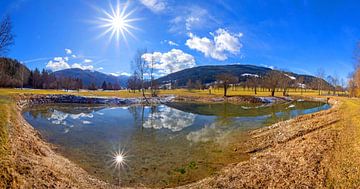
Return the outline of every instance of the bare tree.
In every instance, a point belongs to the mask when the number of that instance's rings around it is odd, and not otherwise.
[[[201,90],[202,88],[202,84],[201,80],[196,80],[195,84],[195,88]]]
[[[251,77],[247,78],[246,83],[250,86],[248,87],[252,87],[254,89],[254,93],[257,94],[257,88],[260,86],[261,80],[259,77],[255,76],[249,76]]]
[[[147,72],[148,68],[147,62],[146,62],[142,56],[142,55],[146,53],[148,51],[145,49],[141,50],[137,50],[136,54],[135,54],[133,59],[132,64],[140,82],[142,94],[145,100],[147,101],[145,94],[145,90],[144,86],[145,82],[145,76]]]
[[[148,63],[147,67],[149,68],[150,84],[151,96],[153,97],[157,96],[157,87],[154,76],[154,72],[155,60],[153,56],[151,56],[151,61],[149,62]]]
[[[276,88],[280,87],[280,82],[281,80],[284,76],[284,74],[279,71],[275,70],[271,70],[271,71],[267,73],[264,79],[265,85],[268,87],[271,92],[271,96],[275,96],[275,94]]]
[[[339,78],[337,74],[338,73],[333,73],[335,74],[331,77],[332,79],[331,78],[331,83],[333,86],[333,95],[336,95],[337,88],[339,84]]]
[[[234,84],[238,82],[238,77],[232,75],[227,73],[225,73],[223,74],[217,75],[216,78],[219,83],[221,83],[224,89],[224,97],[228,96],[227,95],[227,90],[230,85],[230,84]]]
[[[190,91],[194,88],[194,86],[191,80],[192,79],[189,79],[186,84],[187,89]]]
[[[7,16],[1,21],[0,26],[0,56],[6,54],[8,51],[10,46],[14,44],[14,36],[12,33],[12,25],[11,21],[10,16]]]
[[[317,79],[318,77],[317,82],[317,86],[319,95],[321,95],[321,90],[323,90],[324,85],[325,71],[321,68],[319,68],[316,73]]]
[[[285,75],[281,77],[280,80],[280,86],[283,90],[283,96],[286,96],[287,95],[287,91],[290,86],[292,85],[293,81],[292,77],[291,79],[290,76],[286,75]]]
[[[127,87],[135,93],[136,90],[140,89],[141,86],[140,81],[136,72],[133,72],[135,73],[131,76],[129,78],[127,82]]]
[[[298,77],[296,80],[296,85],[295,83],[296,86],[294,87],[298,87],[299,85],[301,94],[303,94],[304,84],[304,77],[302,76]]]

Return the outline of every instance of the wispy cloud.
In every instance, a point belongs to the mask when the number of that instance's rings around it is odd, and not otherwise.
[[[86,58],[85,60],[84,58],[84,63],[92,63],[93,61],[93,60]]]
[[[179,46],[179,44],[173,41],[169,40],[164,40],[160,42],[162,43],[160,44],[164,44],[164,43],[169,45],[172,46]]]
[[[207,28],[213,24],[218,22],[207,10],[201,7],[197,6],[192,6],[190,7],[178,7],[173,11],[176,13],[174,17],[170,21],[170,26],[169,31],[173,33],[186,33],[193,30]]]
[[[65,52],[67,55],[71,55],[72,54],[72,50],[67,48],[66,47]]]
[[[172,41],[168,41],[168,44],[172,46],[180,46],[178,44]]]
[[[159,13],[164,11],[166,9],[167,5],[165,1],[163,0],[140,0],[140,2],[150,10],[155,13]]]
[[[45,61],[49,61],[49,60],[53,58],[51,57],[41,57],[43,58],[38,58],[26,60],[22,61],[22,62],[26,64],[29,63],[38,62]]]

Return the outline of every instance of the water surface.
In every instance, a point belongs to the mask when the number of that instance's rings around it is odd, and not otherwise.
[[[248,131],[268,125],[281,120],[285,120],[299,115],[311,113],[329,108],[329,105],[319,102],[296,101],[289,103],[284,103],[271,106],[242,104],[238,105],[223,103],[209,104],[197,103],[170,103],[165,105],[147,106],[114,107],[104,106],[95,106],[75,104],[51,104],[34,106],[23,112],[24,118],[41,133],[45,140],[58,146],[57,150],[66,157],[78,164],[91,174],[103,180],[116,184],[120,184],[124,186],[140,186],[160,187],[181,185],[198,180],[216,173],[216,171],[228,164],[245,160],[249,158],[247,154],[243,153],[242,144],[248,140]],[[125,161],[126,165],[116,168],[114,164],[114,154],[120,150],[126,154]]]

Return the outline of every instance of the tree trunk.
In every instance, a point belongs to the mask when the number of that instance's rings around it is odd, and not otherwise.
[[[224,97],[228,96],[227,95],[227,86],[228,85],[224,84]]]
[[[255,96],[257,93],[257,87],[255,85],[254,90]]]
[[[275,90],[277,89],[273,88],[271,92],[271,96],[274,97],[275,93]]]

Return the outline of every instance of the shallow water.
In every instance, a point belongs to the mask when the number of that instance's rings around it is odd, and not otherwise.
[[[58,146],[57,150],[66,157],[78,164],[90,173],[105,181],[126,186],[155,186],[160,187],[180,185],[195,181],[213,174],[218,170],[228,164],[245,160],[249,158],[247,154],[243,153],[243,145],[248,139],[247,132],[279,121],[288,119],[299,115],[311,113],[329,108],[329,105],[319,102],[303,102],[284,103],[270,106],[264,106],[260,104],[248,105],[249,104],[238,105],[223,103],[212,104],[170,103],[165,105],[117,107],[83,105],[75,104],[51,104],[34,106],[23,112],[24,118],[40,132],[45,140]],[[114,154],[120,151],[125,154],[124,164],[117,166],[114,162]]]

